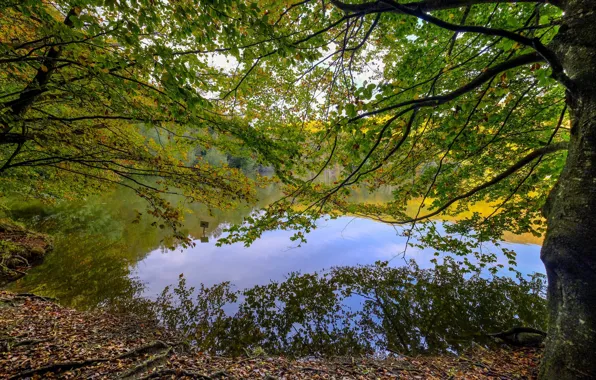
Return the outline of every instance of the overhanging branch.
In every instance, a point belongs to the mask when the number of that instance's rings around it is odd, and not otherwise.
[[[388,111],[394,109],[412,105],[419,107],[432,107],[441,105],[475,89],[487,82],[496,75],[511,69],[531,63],[544,62],[544,58],[537,53],[528,53],[498,64],[488,69],[465,85],[451,92],[444,95],[434,96],[417,99],[412,99],[376,110],[361,114],[349,120],[351,122],[370,116]]]
[[[429,0],[425,1],[404,3],[403,6],[413,9],[417,8],[424,12],[449,9],[460,8],[474,5],[485,4],[518,3],[551,4],[555,6],[561,6],[561,1],[557,0]],[[348,4],[342,3],[341,8],[337,3],[341,3],[338,1],[331,1],[339,8],[348,12],[383,12],[392,11],[391,7],[378,1],[359,4]]]
[[[548,154],[568,149],[568,142],[561,142],[552,144],[533,151],[511,166],[506,170],[489,181],[477,186],[465,193],[451,199],[434,211],[420,217],[410,219],[401,221],[394,221],[379,219],[381,221],[393,224],[406,224],[428,219],[439,214],[456,202],[470,197],[479,192],[499,183],[503,180],[509,177],[534,160]]]
[[[380,0],[374,3],[356,4],[347,4],[338,0],[331,0],[331,3],[341,10],[347,13],[378,13],[389,12],[402,14],[412,16],[425,21],[441,28],[458,33],[464,33],[468,32],[506,38],[528,47],[535,49],[551,67],[553,71],[552,77],[569,89],[572,89],[573,85],[571,81],[564,72],[561,64],[555,54],[548,48],[537,38],[529,38],[517,33],[503,29],[492,28],[482,26],[454,24],[433,16],[425,12],[433,10],[430,4],[458,4],[457,7],[476,4],[489,3],[489,1],[472,0],[466,1],[449,0],[445,1],[438,0],[427,2],[401,4],[393,0]],[[513,2],[511,1],[490,1],[494,3],[505,2]],[[423,9],[424,4],[431,9]],[[543,1],[530,1],[534,3],[540,3]]]

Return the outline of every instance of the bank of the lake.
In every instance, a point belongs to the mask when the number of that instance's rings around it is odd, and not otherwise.
[[[383,360],[357,357],[330,358],[325,360],[313,359],[293,359],[281,356],[270,357],[261,352],[242,357],[230,358],[208,355],[182,344],[175,336],[151,323],[130,315],[116,315],[98,311],[82,312],[60,306],[49,299],[31,295],[0,292],[0,378],[19,379],[23,378],[100,379],[109,378],[166,379],[214,379],[219,378],[242,379],[397,379],[483,379],[491,377],[529,379],[536,378],[541,349],[504,347],[491,350],[480,348],[471,349],[457,356],[452,354],[426,357],[391,356]]]

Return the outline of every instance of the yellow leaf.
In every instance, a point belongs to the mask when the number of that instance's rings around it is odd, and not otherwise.
[[[44,65],[42,64],[40,68],[43,72],[48,72],[48,68]]]

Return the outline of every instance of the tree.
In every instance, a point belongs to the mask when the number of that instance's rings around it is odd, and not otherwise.
[[[45,2],[33,0],[15,2],[3,1],[0,7],[0,65],[2,69],[0,76],[0,188],[3,194],[15,193],[49,200],[82,197],[89,193],[104,191],[115,184],[131,188],[150,203],[149,212],[176,230],[183,211],[165,196],[180,193],[186,199],[224,209],[242,201],[254,201],[254,182],[237,170],[212,165],[189,155],[197,146],[217,148],[232,154],[239,149],[260,153],[254,146],[242,147],[240,140],[249,141],[253,130],[236,122],[219,110],[217,99],[209,99],[209,92],[224,73],[209,66],[207,51],[215,45],[213,40],[227,18],[221,11],[207,4],[198,13],[192,4],[98,1],[71,1]],[[231,40],[239,32],[229,22],[225,30]]]
[[[590,0],[420,0],[406,3],[392,0],[342,2],[306,0],[291,4],[267,0],[251,3],[237,0],[209,1],[60,1],[49,4],[32,0],[1,4],[3,37],[1,64],[8,68],[1,73],[3,107],[0,130],[1,177],[4,185],[17,189],[23,180],[44,196],[99,184],[117,182],[131,187],[154,204],[154,213],[174,222],[178,216],[160,195],[174,187],[182,188],[187,197],[217,205],[252,194],[236,171],[183,165],[186,139],[206,149],[214,146],[228,154],[241,144],[275,167],[277,175],[287,184],[287,196],[269,207],[265,213],[233,228],[227,242],[241,239],[249,243],[269,228],[302,228],[295,237],[301,241],[320,215],[346,212],[406,226],[402,231],[412,243],[479,257],[481,264],[494,260],[482,251],[482,242],[497,240],[505,231],[546,234],[541,255],[548,275],[549,335],[541,373],[542,379],[596,377],[596,365],[586,353],[596,352],[596,267],[595,246],[596,174],[596,15]],[[360,183],[373,190],[390,184],[395,200],[384,205],[348,203],[349,190]],[[327,167],[340,168],[338,183],[328,186],[316,181]],[[464,213],[481,199],[495,205],[491,214]],[[436,219],[456,216],[461,219],[436,227]],[[215,69],[210,62],[227,57],[231,63]],[[162,137],[174,139],[178,152],[163,142]],[[152,140],[144,128],[157,129]],[[64,173],[77,174],[62,182]],[[150,176],[156,183],[138,180]]]
[[[491,260],[482,253],[482,242],[497,240],[505,231],[545,234],[541,257],[548,273],[549,335],[541,371],[542,379],[596,378],[596,364],[587,353],[596,351],[596,257],[594,253],[596,224],[592,216],[596,210],[596,15],[593,2],[587,0],[525,1],[493,0],[434,0],[406,2],[391,0],[342,2],[305,0],[293,4],[265,1],[258,3],[268,29],[248,29],[254,38],[232,48],[241,65],[230,93],[255,128],[292,148],[277,173],[286,183],[288,196],[271,206],[258,218],[247,218],[245,225],[233,227],[227,242],[241,240],[249,243],[264,230],[274,228],[302,228],[295,238],[304,240],[304,232],[316,227],[315,220],[323,214],[352,213],[403,226],[402,233],[413,243]],[[372,190],[391,185],[395,200],[385,205],[353,204],[347,200],[351,187],[364,183]],[[324,169],[336,165],[342,168],[340,179],[330,187],[316,181]],[[491,214],[465,213],[477,201],[487,201],[495,207]],[[461,220],[444,224],[444,232],[434,224],[457,215]]]

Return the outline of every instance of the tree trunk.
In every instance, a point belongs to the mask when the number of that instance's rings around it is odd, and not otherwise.
[[[547,343],[540,374],[540,379],[596,379],[596,14],[594,0],[568,0],[564,7],[565,12],[564,21],[553,44],[554,49],[572,83],[572,88],[566,93],[571,119],[571,137],[566,165],[555,187],[551,193],[544,211],[548,222],[548,229],[540,257],[545,265],[548,278],[549,324]]]

